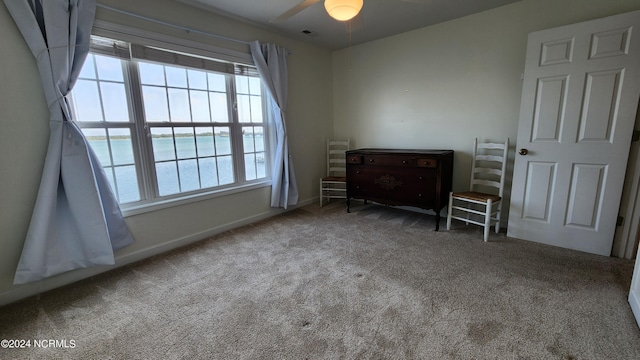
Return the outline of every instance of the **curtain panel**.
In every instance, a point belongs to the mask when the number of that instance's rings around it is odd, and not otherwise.
[[[298,203],[298,191],[293,163],[289,153],[285,117],[285,111],[288,98],[288,92],[287,49],[271,44],[261,44],[257,41],[251,41],[250,46],[251,54],[261,79],[269,94],[271,117],[275,126],[276,136],[275,152],[272,173],[272,183],[271,206],[287,208],[288,205],[294,205]]]
[[[125,222],[116,199],[98,160],[78,127],[72,120],[70,107],[66,98],[77,78],[88,53],[91,30],[95,16],[96,0],[3,0],[36,60],[50,114],[50,136],[40,186],[29,227],[14,279],[14,285],[35,281],[78,268],[114,264],[114,251],[134,242]],[[24,119],[24,121],[47,121],[44,119]]]

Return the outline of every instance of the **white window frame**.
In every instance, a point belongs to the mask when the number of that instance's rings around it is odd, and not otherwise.
[[[131,114],[135,117],[131,123],[127,123],[132,131],[132,146],[136,147],[141,159],[145,164],[136,163],[141,201],[120,205],[124,215],[128,216],[204,200],[259,188],[271,186],[271,173],[273,152],[272,123],[268,117],[268,95],[263,86],[262,92],[264,131],[264,143],[266,154],[266,177],[257,180],[243,181],[245,173],[244,162],[244,150],[241,141],[233,141],[232,155],[234,163],[234,175],[237,181],[232,184],[163,196],[155,197],[158,192],[157,185],[155,178],[151,177],[146,167],[154,166],[152,154],[151,142],[143,138],[147,131],[136,128],[147,125],[135,120],[142,114]],[[253,62],[248,51],[244,52],[222,48],[202,43],[103,21],[96,20],[91,34],[139,45],[162,48],[168,50],[208,58],[253,66]],[[217,125],[235,127],[236,138],[242,138],[242,126],[253,126],[257,123],[240,123],[237,117],[237,111],[229,109],[233,116],[228,123],[210,123],[206,126],[213,126]],[[139,81],[132,82],[125,78],[125,85],[131,87],[126,91],[139,93],[142,89],[130,85]],[[235,89],[227,87],[228,97],[235,97]],[[139,111],[143,105],[139,104],[130,111]],[[129,76],[132,72],[127,71],[125,76]],[[132,62],[126,66],[136,66]],[[103,124],[99,128],[110,127]]]

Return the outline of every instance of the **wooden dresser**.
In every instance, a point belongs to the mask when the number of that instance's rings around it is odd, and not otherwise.
[[[452,187],[453,150],[414,150],[392,149],[360,149],[346,151],[347,169],[347,211],[350,211],[350,198],[369,200],[387,205],[416,207],[434,211],[436,223],[435,231],[439,230],[440,210],[447,205],[449,193]]]

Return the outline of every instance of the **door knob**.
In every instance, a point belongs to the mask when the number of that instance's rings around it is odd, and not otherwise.
[[[528,150],[526,149],[520,149],[519,152],[520,155],[526,155],[528,154]]]

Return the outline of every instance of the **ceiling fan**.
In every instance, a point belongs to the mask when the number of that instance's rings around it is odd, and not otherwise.
[[[363,5],[363,0],[324,0],[324,5],[327,12],[331,17],[339,21],[348,21],[355,17],[360,11]],[[322,0],[303,0],[303,1],[294,6],[279,16],[269,21],[272,23],[280,23],[285,21],[291,17],[311,6],[321,1]]]
[[[324,0],[324,5],[327,12],[331,17],[339,21],[347,22],[351,20],[351,23],[363,23],[359,12],[363,6],[363,0]],[[321,1],[322,0],[304,0],[270,21],[272,23],[281,23],[287,20],[293,16],[313,5]],[[428,0],[398,0],[401,2],[406,3],[425,4]]]

